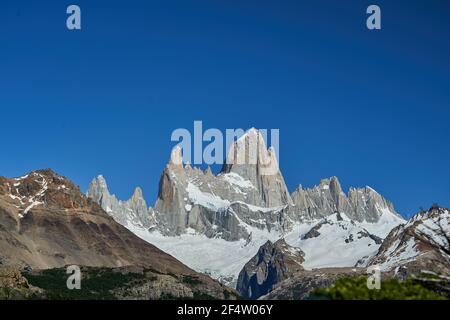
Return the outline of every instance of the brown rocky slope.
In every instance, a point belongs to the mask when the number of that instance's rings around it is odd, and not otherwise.
[[[0,264],[11,266],[17,269],[48,269],[74,265],[111,268],[129,266],[149,267],[161,273],[183,277],[188,276],[197,278],[196,289],[206,294],[218,298],[228,296],[231,291],[205,275],[197,273],[169,255],[134,235],[129,230],[117,223],[98,205],[89,199],[69,180],[56,174],[51,170],[39,170],[19,178],[11,179],[0,177]]]

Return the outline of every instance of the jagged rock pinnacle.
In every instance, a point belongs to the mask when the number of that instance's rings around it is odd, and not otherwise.
[[[210,166],[208,166],[206,170],[205,169],[204,174],[211,177],[214,176],[213,174]]]
[[[177,145],[172,150],[169,164],[178,167],[182,167],[183,165],[183,161],[182,150],[181,146]]]

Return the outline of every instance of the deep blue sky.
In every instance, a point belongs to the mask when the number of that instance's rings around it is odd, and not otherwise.
[[[450,1],[374,1],[382,10],[382,30],[373,32],[365,29],[366,9],[373,1],[273,1],[226,0],[94,1],[90,0],[58,1],[4,1],[0,2],[0,80],[1,142],[0,175],[17,176],[34,169],[50,167],[75,181],[84,191],[94,176],[101,173],[107,178],[111,190],[121,198],[128,198],[137,184],[142,187],[149,202],[154,203],[159,178],[173,145],[169,136],[175,128],[193,128],[193,120],[202,120],[206,128],[279,128],[281,132],[281,167],[291,191],[298,184],[311,187],[322,179],[336,174],[344,187],[370,185],[392,201],[403,215],[409,215],[436,202],[450,207],[449,185],[450,177]],[[73,2],[82,8],[82,30],[74,32],[65,29],[66,7]]]

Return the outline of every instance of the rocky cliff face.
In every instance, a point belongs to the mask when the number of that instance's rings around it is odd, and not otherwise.
[[[255,224],[258,213],[271,211],[275,213],[288,207],[292,202],[272,149],[267,151],[262,135],[253,128],[245,135],[235,142],[231,148],[225,165],[220,173],[215,177],[209,169],[204,172],[189,165],[183,165],[181,161],[181,149],[177,147],[172,151],[171,158],[161,177],[158,198],[155,208],[161,231],[169,235],[177,235],[185,233],[187,229],[192,229],[209,237],[219,236],[231,241],[248,238],[250,234],[240,221],[244,221],[250,225],[260,226]],[[278,223],[274,224],[270,219],[266,221],[270,228],[284,228]]]
[[[175,148],[170,162],[166,167],[161,177],[158,198],[155,206],[155,210],[158,222],[158,229],[164,234],[170,236],[184,234],[189,228],[212,238],[218,235],[230,241],[248,237],[246,230],[240,225],[238,216],[230,208],[232,202],[245,204],[246,200],[257,201],[255,195],[256,189],[250,181],[234,174],[223,174],[216,177],[209,172],[204,172],[197,168],[193,168],[189,165],[175,164],[173,160],[181,150]]]
[[[256,299],[270,292],[275,285],[290,277],[290,276],[303,269],[302,264],[304,260],[304,253],[299,249],[290,246],[282,239],[274,243],[269,241],[260,248],[258,252],[244,267],[239,276],[236,288],[243,298]]]
[[[253,198],[248,199],[247,203],[267,208],[291,205],[292,201],[283,177],[281,173],[275,151],[271,148],[267,149],[263,135],[256,129],[252,128],[243,136],[236,141],[229,149],[225,165],[223,165],[222,174],[234,174],[245,179],[249,180],[254,187],[255,194]]]

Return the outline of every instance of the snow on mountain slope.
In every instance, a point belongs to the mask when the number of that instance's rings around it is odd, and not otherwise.
[[[392,230],[386,238],[379,250],[368,262],[369,265],[379,265],[384,271],[390,271],[401,266],[410,270],[429,270],[441,273],[450,274],[450,213],[448,209],[442,208],[436,206],[427,211],[423,211],[417,214],[404,224]]]
[[[241,189],[256,189],[255,187],[250,181],[243,178],[238,174],[232,172],[225,174],[221,175],[222,178],[229,182],[229,183],[238,187]],[[243,192],[240,190],[236,192]]]
[[[180,261],[198,272],[206,273],[212,277],[232,287],[236,284],[237,278],[241,270],[248,261],[254,256],[261,246],[269,239],[275,241],[279,239],[280,234],[276,232],[263,232],[253,227],[252,239],[249,241],[242,239],[238,241],[227,241],[221,238],[209,238],[204,235],[196,233],[192,228],[185,234],[178,236],[164,236],[159,231],[150,232],[144,229],[131,226],[128,228],[139,237],[175,257]]]
[[[366,258],[372,256],[377,252],[382,239],[370,233],[358,223],[351,220],[343,214],[335,214],[318,222],[308,229],[308,225],[300,225],[298,230],[292,232],[285,237],[286,242],[291,246],[300,248],[305,254],[305,261],[303,265],[305,269],[311,269],[333,267],[350,267],[355,266],[360,259]]]
[[[375,208],[381,213],[379,219],[376,223],[372,223],[364,221],[365,222],[359,222],[359,225],[365,229],[372,234],[384,239],[390,232],[393,228],[401,224],[407,223],[406,221],[395,212],[387,208],[381,208],[378,206]]]
[[[328,267],[354,267],[362,258],[367,259],[377,253],[382,239],[370,233],[361,225],[352,221],[342,214],[344,220],[337,215],[312,223],[296,223],[288,233],[264,230],[243,224],[251,236],[248,240],[228,241],[221,238],[209,238],[191,229],[185,234],[178,236],[165,236],[157,231],[150,232],[141,228],[129,227],[135,234],[173,256],[196,271],[206,273],[230,286],[234,286],[240,272],[247,262],[257,253],[261,246],[269,240],[275,242],[283,237],[290,246],[301,249],[305,254],[304,269],[314,269]],[[316,230],[319,234],[315,236],[311,230]],[[381,229],[386,226],[381,225]],[[372,229],[377,229],[375,225]]]
[[[19,205],[15,204],[16,208],[20,209],[20,213],[18,215],[19,218],[23,218],[29,211],[38,206],[44,204],[44,198],[46,193],[48,189],[48,182],[43,174],[39,172],[33,172],[25,176],[13,179],[13,182],[7,184],[8,190],[8,196],[13,200],[19,200]],[[30,194],[30,190],[34,191]]]
[[[203,192],[193,183],[189,182],[186,191],[187,191],[189,200],[195,205],[200,205],[211,210],[218,211],[227,207],[230,205],[230,202],[219,197],[213,194],[207,192]]]

